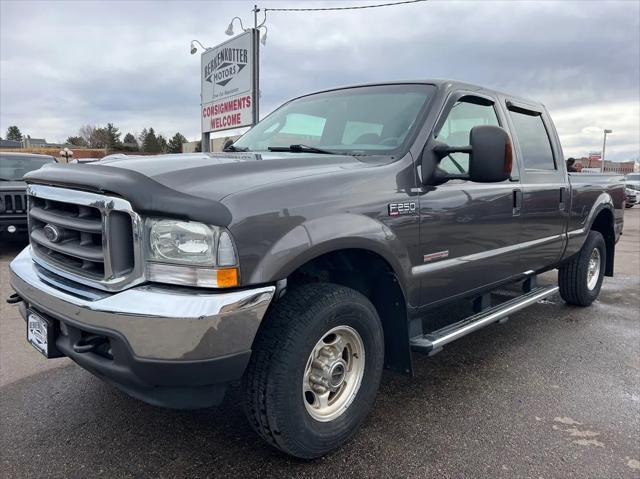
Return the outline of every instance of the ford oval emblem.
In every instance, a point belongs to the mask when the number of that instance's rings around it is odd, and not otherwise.
[[[61,238],[61,233],[59,229],[55,226],[50,224],[46,224],[43,229],[45,237],[50,241],[54,243],[58,242]]]

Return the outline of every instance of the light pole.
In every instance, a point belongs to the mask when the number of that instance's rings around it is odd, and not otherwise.
[[[603,130],[604,134],[603,147],[602,151],[601,164],[602,162],[601,168],[601,172],[604,172],[606,143],[607,138],[607,134],[610,134],[614,132],[610,129],[605,129]]]

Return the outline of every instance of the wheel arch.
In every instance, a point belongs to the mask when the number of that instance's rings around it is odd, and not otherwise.
[[[333,249],[329,250],[321,249],[313,250],[316,252],[323,251],[310,258],[307,254],[305,263],[296,262],[297,266],[287,274],[284,294],[303,284],[316,283],[334,283],[354,289],[369,299],[375,307],[382,324],[385,341],[385,367],[403,374],[412,375],[411,354],[409,340],[407,306],[406,295],[398,275],[390,261],[372,247],[366,248],[360,242],[358,247]],[[349,244],[341,241],[342,245]]]
[[[606,248],[605,276],[613,276],[614,270],[615,248],[615,217],[612,204],[608,203],[602,203],[600,208],[594,212],[588,231],[597,231],[602,234],[605,242]]]

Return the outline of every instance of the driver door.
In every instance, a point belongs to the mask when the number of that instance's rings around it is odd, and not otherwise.
[[[520,235],[520,224],[519,213],[514,207],[514,200],[520,193],[520,184],[515,173],[512,178],[500,183],[476,183],[466,180],[452,180],[437,186],[423,186],[420,198],[420,243],[424,264],[414,267],[414,272],[421,277],[421,303],[426,306],[450,298],[468,293],[508,279],[516,273],[518,259],[517,246]],[[459,92],[451,98],[436,125],[434,135],[427,148],[432,147],[433,140],[453,146],[465,146],[469,144],[469,136],[471,128],[481,125],[505,126],[506,122],[492,97],[471,93],[467,94]],[[468,173],[469,155],[465,153],[453,153],[440,162],[440,168],[450,173]]]

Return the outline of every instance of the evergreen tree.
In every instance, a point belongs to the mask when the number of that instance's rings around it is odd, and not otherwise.
[[[74,146],[83,147],[87,147],[88,145],[86,141],[80,136],[71,136],[67,138],[66,143]]]
[[[168,144],[166,140],[163,135],[158,135],[157,138],[160,151],[160,152],[165,153],[167,152],[168,148]]]
[[[116,150],[121,148],[122,144],[120,140],[120,134],[119,129],[112,124],[113,123],[108,123],[105,129],[104,127],[106,147],[110,150]]]
[[[138,137],[138,143],[141,150],[141,151],[145,151],[144,148],[144,144],[148,135],[148,130],[145,128],[144,128]]]
[[[131,133],[127,133],[124,137],[123,139],[123,143],[122,147],[124,150],[131,151],[138,151],[139,149],[138,141],[137,141],[135,136]]]
[[[187,140],[181,133],[177,132],[170,140],[168,144],[168,153],[182,153],[183,143],[187,143]]]
[[[23,136],[18,126],[13,125],[8,127],[6,134],[6,139],[9,140],[17,141],[22,142],[23,138]]]
[[[162,151],[162,146],[157,137],[153,128],[149,128],[149,129],[144,138],[142,145],[142,151],[150,153],[158,153]]]

